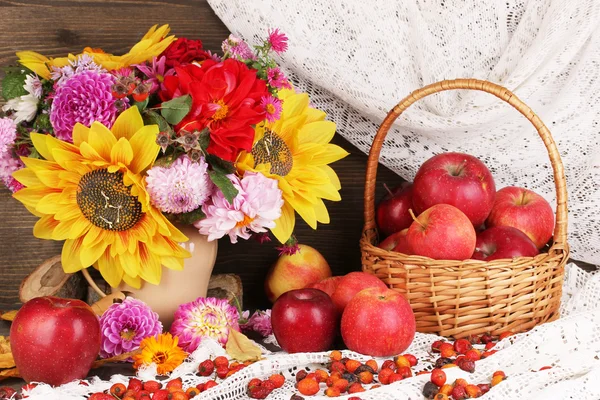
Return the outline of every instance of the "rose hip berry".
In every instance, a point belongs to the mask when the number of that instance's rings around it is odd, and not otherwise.
[[[433,399],[436,394],[437,394],[438,390],[438,386],[431,382],[426,382],[422,392],[423,396],[427,399]]]
[[[395,370],[396,366],[394,362],[395,361],[390,360],[386,360],[382,365],[381,369],[389,368],[390,369]]]
[[[218,385],[214,380],[210,380],[204,383],[204,391],[209,390],[209,389]]]
[[[430,379],[432,383],[434,383],[436,386],[441,387],[445,384],[446,380],[446,373],[441,369],[437,368],[433,370],[432,370]]]
[[[504,377],[500,375],[495,375],[497,376],[493,376],[491,383],[492,388],[494,386],[495,386],[501,382],[505,379]]]
[[[448,395],[447,395],[443,393],[438,393],[434,398],[434,400],[449,400]]]
[[[275,388],[280,388],[284,385],[285,381],[285,377],[283,375],[279,374],[274,374],[269,377],[269,381],[271,381],[275,386]]]
[[[335,387],[329,387],[324,392],[327,397],[339,397],[341,393],[339,389]]]
[[[491,387],[489,384],[478,384],[477,386],[481,389],[482,393],[482,395],[488,393]]]
[[[465,389],[467,395],[471,398],[476,398],[482,396],[482,391],[477,385],[469,384]]]
[[[391,384],[395,382],[400,381],[404,379],[404,376],[400,374],[396,373],[393,373],[389,378],[389,384]]]
[[[378,375],[378,379],[380,383],[386,385],[390,383],[389,380],[390,376],[394,374],[395,373],[393,369],[387,368],[382,368]]]
[[[452,390],[451,395],[452,396],[454,400],[463,400],[467,398],[467,394],[466,391],[465,386],[455,385]]]
[[[177,378],[169,381],[168,382],[166,386],[166,389],[171,392],[174,391],[181,391],[183,386],[183,383],[181,378]]]
[[[413,367],[417,365],[418,364],[418,360],[417,359],[414,355],[410,354],[404,354],[404,357],[410,362],[410,366]]]
[[[199,389],[195,387],[191,387],[187,389],[185,393],[190,397],[188,398],[192,398],[200,394],[201,393]]]
[[[350,385],[348,389],[348,393],[351,394],[362,392],[364,392],[367,390],[359,383],[354,383]]]
[[[298,382],[297,387],[298,391],[302,394],[305,395],[310,396],[314,395],[319,392],[319,384],[316,380],[307,378],[305,378]]]
[[[214,372],[215,366],[214,362],[212,360],[208,359],[199,364],[198,369],[198,374],[205,377],[209,376]]]
[[[110,394],[119,398],[121,398],[127,390],[127,389],[124,384],[120,383],[116,383],[111,386],[109,392]],[[0,392],[0,399],[4,397],[2,396],[1,395],[1,390]]]
[[[471,343],[469,340],[463,339],[459,339],[454,342],[454,346],[453,347],[456,352],[460,354],[465,354],[465,353],[473,348]]]
[[[431,348],[433,352],[440,352],[440,346],[445,342],[441,340],[437,340],[432,343]]]
[[[475,371],[475,362],[464,358],[460,364],[458,364],[459,368],[467,372],[472,373]]]
[[[152,397],[152,400],[169,400],[170,393],[165,389],[160,389],[160,390],[154,393]]]
[[[128,390],[132,390],[134,392],[138,392],[142,390],[143,389],[143,385],[142,381],[136,378],[131,378],[129,381],[127,388]]]
[[[296,373],[296,382],[298,382],[304,379],[305,379],[308,374],[309,373],[305,370],[301,370]]]
[[[441,357],[437,359],[435,363],[435,368],[440,368],[445,365],[448,364],[453,363],[453,359]]]
[[[353,373],[354,373],[357,368],[361,366],[361,362],[360,362],[356,360],[349,360],[345,363],[345,367],[348,372]]]
[[[376,360],[370,359],[372,360],[368,360],[365,364],[366,366],[370,367],[373,371],[375,374],[378,370],[378,365]]]

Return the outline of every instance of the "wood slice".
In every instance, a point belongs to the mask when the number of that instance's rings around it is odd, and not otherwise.
[[[211,276],[208,286],[207,297],[214,297],[222,299],[226,299],[233,305],[243,310],[243,290],[241,278],[237,275],[233,274],[219,274]]]
[[[92,287],[88,285],[87,288],[86,298],[85,300],[87,304],[91,305],[101,300],[100,296]],[[112,290],[109,284],[101,278],[97,279],[94,279],[94,281],[99,288],[106,294],[111,294]]]
[[[59,255],[46,260],[24,279],[20,285],[19,294],[20,301],[24,303],[36,297],[47,296],[54,296],[62,298],[83,299],[86,292],[86,285],[80,273],[68,274],[64,272],[61,262],[61,256]]]

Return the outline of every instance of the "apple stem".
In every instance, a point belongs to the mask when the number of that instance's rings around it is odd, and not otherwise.
[[[386,183],[383,184],[383,185],[386,190],[390,196],[391,198],[393,195],[393,194],[389,187],[388,187]]]
[[[409,213],[414,221],[418,224],[423,228],[425,228],[425,227],[417,218],[414,213],[412,209],[408,209]]]

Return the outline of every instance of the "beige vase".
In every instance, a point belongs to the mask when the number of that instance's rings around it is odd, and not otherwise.
[[[130,292],[132,296],[145,302],[158,314],[166,332],[173,322],[174,314],[179,305],[192,301],[200,297],[206,296],[208,285],[216,259],[217,251],[217,241],[208,242],[206,236],[200,234],[197,229],[192,226],[178,226],[182,233],[188,237],[189,241],[181,245],[191,253],[191,257],[184,260],[184,267],[182,271],[173,270],[163,267],[161,280],[159,285],[154,285],[143,281],[140,289],[135,289],[123,283],[111,292],[124,291]]]

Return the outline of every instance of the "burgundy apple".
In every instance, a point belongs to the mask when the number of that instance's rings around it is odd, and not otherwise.
[[[486,223],[487,227],[502,226],[511,226],[523,232],[534,242],[538,249],[542,248],[549,241],[553,234],[554,224],[554,214],[551,206],[543,197],[528,189],[517,187],[506,187],[499,190],[496,194],[494,204]]]
[[[431,207],[419,215],[408,230],[407,238],[410,248],[414,254],[429,257],[434,259],[457,260],[470,259],[475,249],[476,233],[472,224],[465,214],[456,207],[445,204],[439,204]]]
[[[515,228],[506,226],[496,226],[487,229],[477,234],[476,248],[472,258],[480,260],[489,261],[497,259],[520,257],[523,256],[528,257],[532,257],[540,253],[536,246],[527,235]]]
[[[378,204],[376,212],[376,220],[379,231],[385,237],[409,227],[412,221],[409,211],[412,207],[412,184],[406,182],[401,185],[391,190],[386,186],[387,193]]]
[[[337,311],[341,315],[349,301],[359,292],[364,289],[372,287],[387,288],[387,286],[378,278],[374,275],[363,272],[358,271],[354,272],[350,272],[341,278],[334,292],[331,297]]]
[[[274,335],[282,349],[288,353],[307,352],[319,352],[328,350],[332,344],[336,334],[338,318],[334,305],[329,296],[321,290],[310,288],[290,290],[282,294],[276,301],[272,308],[271,321]]]
[[[413,205],[417,215],[434,205],[441,204],[449,204],[459,209],[467,216],[474,226],[478,227],[484,223],[490,212],[494,203],[495,185],[492,175],[486,166],[477,158],[467,154],[459,153],[442,153],[431,158],[422,165],[414,178],[412,198]]]
[[[393,251],[398,252],[405,254],[412,254],[411,250],[406,237],[408,231],[408,227],[399,232],[394,233],[379,244],[379,247],[389,251]]]
[[[344,342],[350,350],[367,355],[381,357],[387,357],[397,355],[406,350],[414,339],[416,328],[415,316],[408,301],[398,292],[385,288],[370,288],[361,291],[349,302],[343,314],[341,322],[341,332]]]
[[[90,306],[79,300],[50,297],[39,297],[26,302],[18,312],[12,324],[10,331],[11,346],[16,366],[26,382],[42,382],[56,386],[86,377],[100,350],[101,336],[99,320]]]

